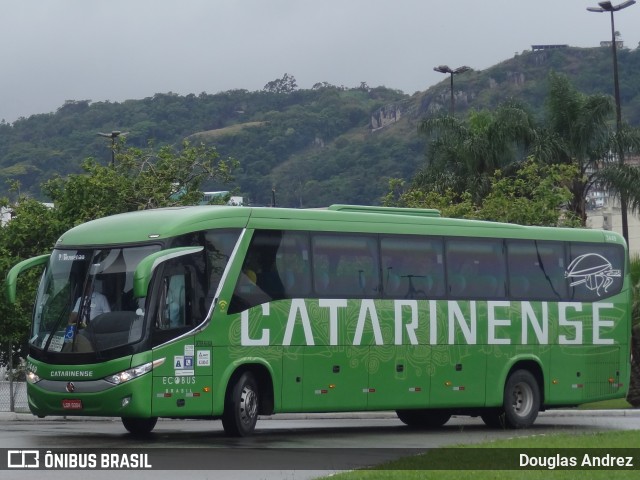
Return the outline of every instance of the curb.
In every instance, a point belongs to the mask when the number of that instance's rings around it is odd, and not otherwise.
[[[308,420],[331,419],[397,419],[396,413],[392,411],[374,412],[345,412],[323,413],[286,413],[260,417],[260,421],[279,420]],[[565,409],[542,411],[538,417],[572,417],[595,416],[618,417],[640,417],[640,409],[591,410]],[[52,416],[39,418],[30,413],[6,412],[0,412],[0,422],[23,421],[39,422],[44,421],[56,422],[79,421],[119,421],[119,417],[75,416]],[[159,419],[163,421],[170,421],[182,419]]]

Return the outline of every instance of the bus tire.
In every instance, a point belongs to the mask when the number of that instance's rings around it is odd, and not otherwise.
[[[534,422],[538,415],[540,407],[540,389],[536,379],[528,370],[517,370],[509,376],[505,386],[503,403],[504,417],[504,425],[509,428],[517,429],[530,427]]]
[[[238,437],[244,437],[252,434],[258,419],[259,403],[259,391],[253,374],[249,372],[244,372],[228,390],[226,395],[224,411],[222,417],[222,421],[223,427],[227,436]]]
[[[124,426],[127,431],[134,435],[145,435],[150,433],[154,428],[156,424],[158,419],[157,417],[145,418],[136,418],[122,417],[121,420]]]
[[[414,428],[437,428],[441,427],[448,422],[451,417],[451,411],[440,409],[421,409],[419,410],[397,410],[396,413],[399,419],[408,426]]]

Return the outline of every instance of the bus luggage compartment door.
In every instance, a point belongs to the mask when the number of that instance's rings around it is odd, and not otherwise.
[[[364,410],[367,404],[368,390],[367,354],[369,346],[312,346],[304,348],[303,374],[303,410],[308,411],[339,411]]]

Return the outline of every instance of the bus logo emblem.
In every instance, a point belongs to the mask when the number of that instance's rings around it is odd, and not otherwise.
[[[604,257],[595,253],[591,253],[576,257],[570,264],[565,273],[565,277],[571,280],[570,286],[572,287],[583,283],[589,290],[594,291],[600,296],[600,290],[603,289],[605,293],[614,281],[612,277],[621,277],[621,270],[613,268],[610,262]]]
[[[75,390],[75,384],[72,382],[68,382],[66,386],[66,391],[69,393],[73,393]]]

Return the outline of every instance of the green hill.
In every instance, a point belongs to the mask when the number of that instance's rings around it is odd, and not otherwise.
[[[20,180],[23,191],[41,199],[40,183],[56,174],[64,175],[80,171],[79,164],[88,156],[107,163],[110,159],[110,140],[98,136],[97,132],[126,131],[128,146],[175,144],[185,140],[214,144],[222,156],[232,156],[241,162],[234,187],[254,204],[269,204],[273,187],[276,191],[278,205],[312,207],[338,203],[376,204],[385,193],[389,177],[410,178],[423,163],[426,140],[417,134],[417,125],[422,117],[448,111],[450,95],[448,77],[428,90],[409,96],[400,91],[382,87],[370,88],[365,84],[353,89],[319,83],[311,89],[268,90],[252,92],[241,90],[197,95],[157,94],[148,98],[117,103],[85,100],[68,101],[55,112],[20,119],[12,124],[0,123],[0,194],[7,194],[7,181]],[[511,97],[525,103],[542,119],[549,71],[566,73],[578,89],[587,94],[613,92],[611,51],[607,48],[563,48],[553,50],[527,51],[483,71],[471,71],[455,77],[456,115],[464,115],[468,109],[492,108]],[[623,118],[636,127],[640,122],[640,50],[621,49],[618,54]],[[217,189],[223,186],[211,184],[206,189]]]

